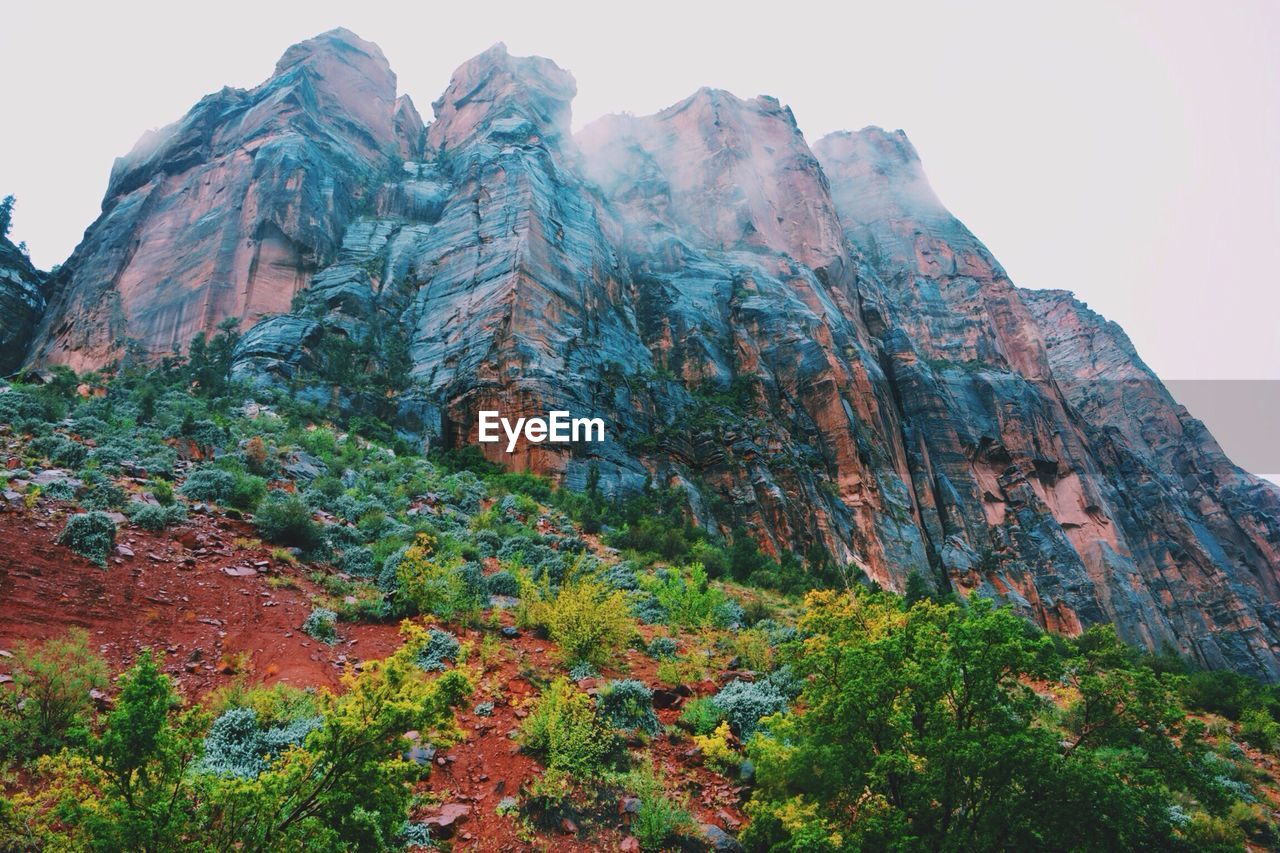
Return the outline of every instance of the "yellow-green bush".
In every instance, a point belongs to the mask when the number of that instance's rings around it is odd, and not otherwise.
[[[559,591],[553,591],[547,582],[537,585],[527,581],[522,582],[521,605],[516,616],[525,627],[542,627],[558,647],[565,663],[588,662],[596,666],[602,666],[613,660],[634,635],[635,627],[624,592],[611,589],[593,578],[580,578],[560,586]]]
[[[547,767],[584,775],[594,775],[603,770],[617,747],[616,737],[609,726],[598,715],[592,698],[565,679],[561,678],[553,682],[539,698],[533,710],[520,727],[519,740],[525,749],[544,756]]]
[[[732,732],[728,721],[721,721],[711,735],[694,735],[693,739],[700,751],[705,764],[713,769],[723,772],[736,768],[741,762],[740,756],[731,745]]]
[[[460,557],[436,553],[436,539],[428,534],[423,533],[418,535],[414,545],[408,548],[396,569],[399,592],[419,613],[430,614],[450,619],[465,607],[467,595],[463,577],[458,570],[463,563]]]

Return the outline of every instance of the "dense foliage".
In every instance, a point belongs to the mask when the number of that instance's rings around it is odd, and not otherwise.
[[[409,729],[446,744],[458,736],[453,711],[472,690],[466,674],[456,670],[431,679],[415,662],[429,638],[421,628],[404,625],[404,645],[392,656],[344,676],[342,693],[318,692],[311,701],[314,712],[264,724],[252,702],[227,709],[211,724],[202,707],[183,708],[170,681],[148,650],[122,678],[115,708],[101,720],[101,730],[85,746],[50,755],[33,765],[44,786],[5,805],[8,836],[0,836],[0,848],[35,849],[47,843],[59,849],[164,851],[169,850],[345,851],[389,849],[404,823],[414,781],[425,771],[402,757]],[[268,703],[278,709],[281,693],[267,693]]]
[[[453,713],[475,685],[474,715],[495,722],[518,711],[515,738],[542,771],[503,806],[526,829],[561,832],[562,820],[615,822],[623,801],[629,831],[645,850],[705,845],[690,802],[662,766],[661,751],[733,780],[747,802],[742,842],[752,850],[1226,849],[1277,844],[1255,761],[1280,747],[1280,698],[1275,689],[1232,674],[1191,671],[1175,658],[1139,656],[1102,629],[1067,642],[977,598],[965,602],[913,575],[900,599],[863,580],[846,588],[817,560],[766,557],[741,529],[720,538],[692,524],[681,492],[650,487],[630,496],[605,495],[595,470],[580,494],[531,475],[505,473],[468,448],[425,457],[385,421],[289,388],[246,388],[229,373],[237,333],[229,325],[179,359],[146,370],[129,361],[110,378],[54,369],[43,384],[17,384],[0,394],[0,417],[22,441],[20,467],[7,474],[28,503],[64,520],[60,542],[105,566],[114,546],[119,509],[136,535],[186,528],[207,513],[245,519],[244,531],[274,545],[273,562],[312,582],[308,616],[289,626],[327,644],[355,636],[352,622],[404,620],[402,648],[348,673],[338,693],[240,685],[185,706],[156,658],[144,651],[115,686],[84,633],[13,649],[11,685],[0,685],[0,766],[16,770],[0,777],[0,849],[385,850],[428,835],[412,789],[432,765],[406,759],[409,730],[434,747],[459,738]],[[371,359],[366,343],[329,343],[319,372],[354,382],[360,372],[398,373],[397,364]],[[540,647],[536,656],[502,644],[530,632]],[[503,678],[494,673],[504,655],[516,658]]]
[[[1175,849],[1184,844],[1174,810],[1179,795],[1209,813],[1222,812],[1229,799],[1201,758],[1203,749],[1177,702],[1178,679],[1128,664],[1127,651],[1105,633],[1085,654],[1063,658],[1050,642],[1008,611],[978,601],[965,608],[922,601],[907,609],[886,594],[813,593],[808,600],[791,663],[806,680],[797,713],[771,717],[747,750],[757,769],[758,786],[748,807],[753,819],[747,836],[753,846],[790,850],[831,850],[900,847],[938,849]],[[1070,702],[1064,714],[1036,690],[1063,689]]]

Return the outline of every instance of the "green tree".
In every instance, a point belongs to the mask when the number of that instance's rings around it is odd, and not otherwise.
[[[234,351],[240,339],[239,318],[227,318],[219,324],[217,334],[208,340],[202,333],[191,340],[188,353],[188,378],[202,395],[209,397],[221,396],[227,391]]]
[[[448,742],[460,736],[453,712],[472,689],[467,675],[458,668],[431,678],[416,663],[430,636],[425,629],[407,622],[401,627],[406,643],[386,660],[367,662],[359,673],[346,673],[341,694],[322,693],[317,701],[324,725],[308,736],[304,747],[288,750],[255,779],[223,778],[212,788],[212,815],[206,836],[218,850],[257,851],[369,851],[389,849],[405,820],[412,793],[411,784],[426,771],[401,757],[409,745],[403,733],[414,729],[435,742]]]
[[[748,745],[759,783],[747,809],[753,820],[745,839],[751,847],[780,850],[908,849],[955,850],[1018,849],[1178,849],[1170,815],[1169,782],[1180,788],[1195,774],[1173,738],[1176,709],[1172,688],[1151,674],[1108,674],[1100,662],[1085,660],[1065,668],[1079,686],[1083,704],[1072,740],[1043,719],[1047,710],[1027,682],[1064,672],[1048,637],[1034,635],[1014,613],[978,599],[965,608],[922,601],[905,611],[892,595],[861,591],[810,593],[800,627],[804,639],[790,664],[806,680],[798,712],[767,718],[766,731]]]
[[[13,688],[0,693],[0,758],[29,758],[55,751],[65,745],[82,745],[87,742],[93,709],[90,691],[106,687],[108,674],[106,665],[100,657],[88,648],[88,635],[83,629],[73,628],[64,637],[51,639],[37,646],[19,644],[15,650],[12,669]]]
[[[7,238],[10,232],[12,223],[12,212],[16,202],[15,196],[11,194],[4,197],[0,202],[0,238]]]
[[[123,675],[115,707],[106,718],[103,733],[95,738],[85,753],[67,753],[42,759],[40,770],[52,780],[34,804],[23,804],[30,823],[41,825],[43,836],[56,841],[55,849],[106,851],[167,851],[203,849],[199,834],[204,822],[195,778],[189,771],[200,756],[208,717],[198,708],[183,710],[170,682],[149,650],[142,653],[134,666]]]

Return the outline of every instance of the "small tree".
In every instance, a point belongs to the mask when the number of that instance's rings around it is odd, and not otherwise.
[[[83,629],[71,628],[64,637],[50,639],[36,646],[21,644],[16,648],[12,666],[13,689],[0,693],[0,759],[7,757],[28,758],[55,751],[66,745],[79,745],[87,742],[92,715],[91,690],[106,687],[108,674],[104,661],[88,648],[88,635]]]
[[[0,202],[0,238],[7,238],[11,230],[12,218],[12,212],[16,202],[15,196],[11,194],[4,197]]]
[[[432,678],[416,664],[430,637],[424,628],[406,622],[401,628],[406,644],[385,660],[367,662],[358,674],[352,670],[343,677],[343,694],[323,693],[317,699],[323,724],[306,738],[304,747],[286,751],[256,778],[229,778],[212,790],[212,813],[207,836],[216,849],[255,851],[292,850],[387,850],[403,824],[412,795],[410,784],[426,771],[401,757],[409,745],[403,733],[412,729],[437,742],[449,742],[460,736],[453,713],[472,688],[466,674],[456,669]]]
[[[152,852],[189,849],[204,823],[197,779],[189,772],[201,754],[207,716],[197,708],[183,711],[170,679],[164,675],[150,651],[143,651],[135,665],[121,677],[121,688],[114,710],[108,715],[102,734],[93,740],[85,754],[64,753],[41,760],[40,770],[52,777],[49,785],[27,809],[28,820],[65,845],[57,849],[94,850],[126,850]]]

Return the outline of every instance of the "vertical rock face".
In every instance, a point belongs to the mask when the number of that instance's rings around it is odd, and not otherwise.
[[[401,429],[449,446],[477,441],[477,412],[492,408],[511,418],[560,410],[607,420],[605,444],[479,446],[492,460],[583,486],[594,468],[607,492],[630,492],[650,482],[683,489],[693,518],[719,536],[752,536],[766,549],[839,566],[899,590],[914,573],[936,587],[1001,598],[1049,629],[1071,633],[1105,620],[1132,642],[1280,680],[1280,500],[1275,489],[1235,468],[1202,426],[1172,400],[1120,331],[1063,293],[1019,290],[981,243],[938,201],[906,136],[874,129],[832,135],[809,147],[789,110],[770,97],[745,100],[708,88],[651,117],[611,116],[571,135],[572,76],[546,59],[513,57],[499,44],[457,69],[425,129],[376,47],[339,30],[290,49],[269,81],[249,92],[223,90],[117,163],[102,216],[53,283],[51,307],[35,341],[35,360],[90,368],[111,360],[129,337],[153,353],[174,351],[227,316],[247,318],[235,371],[389,419]],[[333,380],[325,371],[355,355],[385,366],[394,388]]]
[[[1214,666],[1230,666],[1275,679],[1280,673],[1275,657],[1279,523],[1276,489],[1233,467],[1201,425],[1189,417],[1141,361],[1122,332],[1064,293],[1016,289],[979,241],[939,204],[905,135],[869,129],[825,138],[815,145],[850,243],[865,256],[879,278],[893,317],[882,351],[914,440],[910,464],[932,542],[944,537],[939,562],[957,589],[993,592],[1013,601],[1044,625],[1068,632],[1097,621],[1111,621],[1128,640],[1152,649],[1172,648]]]
[[[5,237],[0,237],[0,376],[8,375],[22,366],[35,327],[44,309],[43,285],[44,275],[34,268],[27,257]]]
[[[39,363],[61,362],[83,370],[112,360],[133,340],[151,355],[173,352],[228,317],[242,318],[245,326],[265,315],[288,311],[292,297],[334,253],[346,225],[363,204],[371,182],[395,156],[414,156],[421,130],[411,103],[396,100],[395,78],[379,48],[344,30],[335,30],[288,49],[267,81],[253,90],[224,89],[205,98],[179,122],[145,136],[131,153],[115,162],[101,215],[52,282],[49,310],[35,337],[34,359]]]
[[[706,89],[651,117],[609,117],[579,133],[586,173],[605,191],[623,225],[621,239],[635,281],[634,296],[644,342],[662,369],[696,392],[691,406],[668,412],[655,442],[682,478],[701,483],[771,550],[826,552],[886,583],[897,583],[912,571],[929,571],[923,540],[909,520],[912,508],[903,479],[906,471],[891,394],[858,311],[857,277],[824,176],[789,111],[771,97],[744,101],[724,92]]]
[[[1063,291],[1025,291],[1022,296],[1042,330],[1054,376],[1082,420],[1086,434],[1114,488],[1111,498],[1145,584],[1157,592],[1163,614],[1182,642],[1175,645],[1211,665],[1265,673],[1274,678],[1274,638],[1280,631],[1278,615],[1280,554],[1280,496],[1274,486],[1233,466],[1204,426],[1175,401],[1139,357],[1124,332]]]

